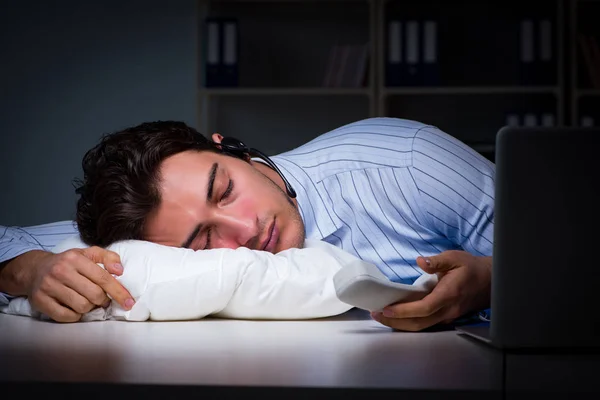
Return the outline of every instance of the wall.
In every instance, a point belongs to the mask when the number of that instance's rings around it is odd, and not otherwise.
[[[85,151],[96,143],[102,134],[149,120],[178,119],[196,126],[197,96],[196,48],[197,44],[196,2],[192,0],[132,0],[84,1],[64,0],[55,2],[25,1],[4,1],[0,18],[0,48],[3,52],[0,68],[0,224],[25,226],[73,218],[76,199],[72,184],[73,178],[81,176],[81,159]]]

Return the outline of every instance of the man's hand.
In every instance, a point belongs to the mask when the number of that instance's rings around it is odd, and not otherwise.
[[[99,306],[107,307],[111,297],[127,310],[133,306],[134,302],[130,294],[111,274],[121,275],[123,271],[118,254],[95,246],[83,249],[71,249],[58,254],[41,251],[31,251],[16,258],[6,265],[3,269],[5,292],[15,295],[27,295],[33,308],[58,322],[77,322],[86,313]],[[105,270],[96,264],[103,263]]]
[[[390,305],[384,308],[382,312],[371,313],[372,317],[379,322],[394,329],[409,331],[419,331],[440,323],[449,323],[469,312],[485,309],[490,306],[491,287],[492,261],[491,257],[482,257],[474,256],[467,252],[450,250],[428,258],[418,257],[416,262],[426,273],[434,273],[438,275],[439,281],[430,294],[418,301]]]

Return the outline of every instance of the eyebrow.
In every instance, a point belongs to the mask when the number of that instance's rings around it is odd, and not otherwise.
[[[212,198],[214,185],[215,180],[219,166],[217,162],[214,162],[209,172],[208,182],[207,187],[207,197],[206,195],[207,203]],[[185,248],[189,248],[194,239],[200,231],[202,227],[202,224],[198,224],[193,231],[188,237],[181,247]]]
[[[217,162],[213,163],[213,164],[209,173],[209,176],[207,188],[207,202],[211,200],[213,193],[214,182],[215,180],[218,168],[218,164]]]

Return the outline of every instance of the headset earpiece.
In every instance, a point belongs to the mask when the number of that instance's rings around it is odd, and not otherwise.
[[[230,137],[224,137],[221,141],[220,146],[221,150],[225,153],[236,157],[247,161],[250,157],[250,153],[249,155],[250,150],[244,143],[237,139]]]
[[[279,169],[270,159],[270,158],[258,150],[253,148],[249,148],[240,140],[230,137],[223,137],[220,143],[216,145],[220,148],[223,153],[228,154],[246,161],[249,161],[251,157],[255,156],[260,158],[266,162],[269,166],[277,172],[282,179],[285,185],[287,193],[290,197],[295,198],[296,196],[296,192]]]

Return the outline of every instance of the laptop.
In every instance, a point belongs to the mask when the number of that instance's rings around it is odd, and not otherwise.
[[[496,168],[493,261],[490,323],[455,327],[459,331],[501,349],[600,349],[600,198],[595,194],[600,186],[600,147],[594,144],[600,137],[600,128],[566,128],[504,127],[497,133],[495,155]]]

